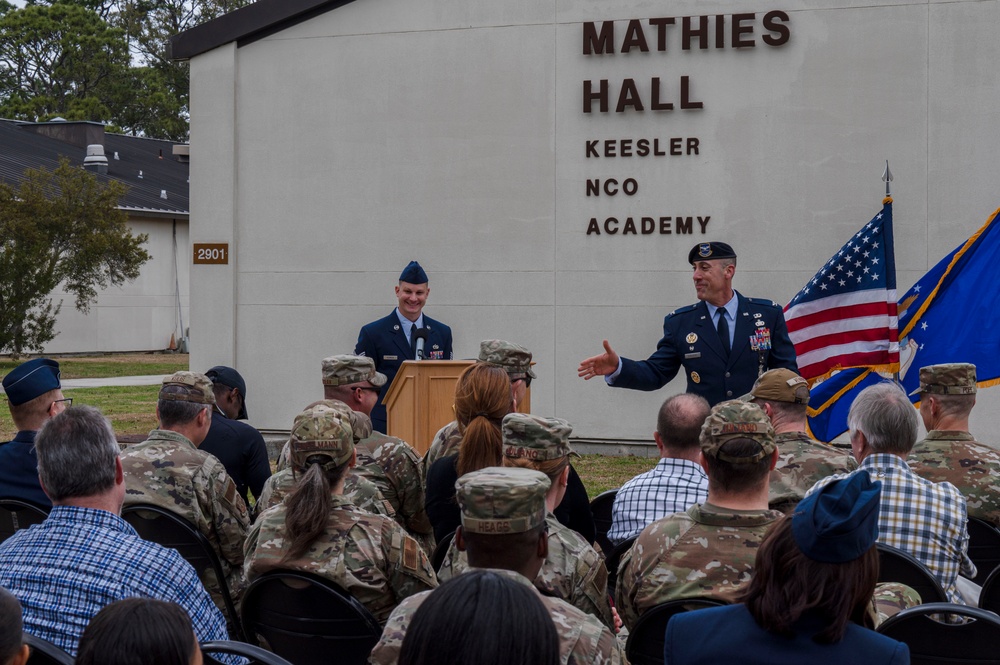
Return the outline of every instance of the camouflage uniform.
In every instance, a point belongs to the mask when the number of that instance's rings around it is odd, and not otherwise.
[[[356,474],[352,470],[345,476],[344,496],[348,497],[357,508],[362,511],[391,518],[395,518],[395,512],[390,504],[382,497],[381,493],[375,485],[366,479]],[[297,481],[291,469],[284,469],[268,478],[262,489],[260,497],[256,504],[256,510],[258,514],[282,502],[287,495],[294,487]]]
[[[458,421],[452,421],[440,429],[436,434],[428,450],[421,460],[422,473],[425,479],[430,466],[437,460],[457,453],[463,435]]]
[[[157,429],[151,431],[146,441],[130,446],[120,455],[127,488],[123,506],[144,503],[156,504],[186,519],[209,540],[220,560],[231,596],[237,603],[242,592],[241,570],[243,563],[243,544],[250,521],[246,505],[222,463],[215,457],[197,449],[186,437],[173,431]],[[160,399],[215,404],[211,381],[202,375],[186,372],[180,372],[164,380],[164,386],[183,386],[188,394],[160,394]],[[202,580],[220,609],[225,610],[214,573],[208,571]]]
[[[923,478],[936,483],[950,482],[966,497],[968,516],[982,519],[1000,528],[1000,452],[976,441],[969,432],[931,430],[924,439],[915,445],[908,459],[912,471]]]
[[[282,503],[266,511],[258,518],[246,540],[244,574],[248,582],[265,572],[279,568],[305,571],[323,576],[341,585],[369,609],[380,623],[384,623],[392,609],[406,596],[436,587],[437,582],[429,560],[416,541],[411,538],[392,519],[359,511],[346,496],[334,492],[330,497],[331,507],[323,533],[296,559],[288,561],[285,542],[287,505]],[[327,457],[323,470],[341,467],[355,454],[351,427],[338,410],[321,403],[298,415],[290,437],[290,461],[294,470],[299,474],[318,457]]]
[[[546,521],[545,500],[550,481],[541,473],[526,469],[488,468],[462,476],[456,485],[456,494],[462,515],[462,532],[482,535],[520,533],[533,530]],[[541,600],[553,619],[560,642],[560,663],[596,663],[607,665],[625,662],[620,645],[610,630],[594,617],[557,598],[540,593]],[[428,593],[406,599],[392,614],[380,641],[372,653],[371,662],[376,665],[396,664],[405,632],[413,615]],[[528,586],[530,581],[516,572],[505,570],[491,570]]]
[[[783,516],[779,511],[760,509],[741,510],[722,508],[711,503],[713,493],[710,485],[708,502],[691,506],[688,511],[661,518],[643,530],[630,550],[621,559],[615,596],[617,608],[626,626],[631,630],[643,612],[666,601],[693,597],[709,597],[731,602],[736,591],[749,580],[758,548],[771,524]],[[700,436],[701,453],[724,465],[754,464],[773,454],[776,448],[772,426],[764,411],[757,405],[736,400],[717,403],[704,423]],[[736,457],[725,448],[732,439],[753,439],[761,449],[753,455]]]
[[[803,432],[785,432],[774,435],[779,452],[778,461],[770,476],[769,491],[769,508],[790,514],[812,486],[819,480],[831,475],[853,471],[857,465],[853,458],[810,438]]]

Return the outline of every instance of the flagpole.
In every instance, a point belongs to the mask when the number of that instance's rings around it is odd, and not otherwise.
[[[885,196],[887,200],[891,202],[891,182],[894,180],[890,170],[888,160],[886,160],[886,164],[882,179],[885,183]],[[897,368],[893,375],[894,382],[898,385],[901,385],[900,374]]]

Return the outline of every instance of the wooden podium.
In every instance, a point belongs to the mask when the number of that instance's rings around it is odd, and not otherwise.
[[[455,419],[453,404],[456,384],[459,376],[467,366],[474,364],[475,360],[433,360],[415,361],[409,360],[402,363],[384,399],[387,412],[387,434],[402,439],[408,443],[421,455],[426,453],[439,429]]]

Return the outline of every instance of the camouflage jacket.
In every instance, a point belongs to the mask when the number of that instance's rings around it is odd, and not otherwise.
[[[915,445],[908,459],[912,472],[932,482],[950,482],[966,497],[968,516],[980,518],[1000,528],[1000,452],[976,441],[969,432],[932,430],[928,432],[926,438]]]
[[[433,530],[425,512],[424,501],[424,484],[419,458],[414,451],[406,442],[374,431],[372,435],[359,441],[356,446],[357,458],[356,472],[376,485],[383,496],[393,507],[396,513],[396,520],[429,552],[433,551]]]
[[[362,511],[394,518],[395,512],[391,505],[382,497],[381,493],[373,483],[351,471],[345,477],[343,494],[348,497],[355,506]],[[255,508],[258,515],[270,508],[282,502],[287,495],[294,487],[296,483],[293,472],[289,467],[270,476],[265,482]]]
[[[249,524],[248,510],[235,484],[217,458],[197,449],[185,436],[172,431],[156,429],[152,431],[146,441],[131,445],[120,454],[126,485],[125,506],[142,503],[151,503],[171,511],[188,520],[209,540],[219,557],[234,602],[238,602],[242,589],[243,544]],[[218,604],[223,607],[214,575],[210,573],[202,581]]]
[[[621,559],[615,596],[617,608],[625,625],[631,630],[642,614],[653,606],[672,600],[693,597],[709,597],[731,602],[736,591],[749,580],[757,550],[769,526],[783,515],[776,510],[735,510],[722,508],[706,503],[693,505],[688,511],[661,518],[643,530],[632,547]]]
[[[561,664],[587,665],[592,663],[600,665],[616,665],[627,662],[623,656],[620,644],[611,631],[593,616],[585,613],[562,600],[539,593],[539,597],[551,616],[559,636]],[[380,640],[372,652],[371,661],[372,665],[393,665],[397,663],[402,643],[408,626],[414,614],[430,593],[422,593],[406,599],[394,610],[386,625]],[[527,585],[532,585],[529,580],[516,572],[492,569],[492,571],[509,577]]]
[[[769,508],[790,514],[812,486],[819,480],[831,475],[853,471],[858,466],[853,458],[830,446],[815,441],[802,432],[787,432],[774,435],[778,446],[779,456],[775,468],[771,471],[769,483]]]
[[[286,506],[281,503],[261,514],[246,539],[244,575],[247,582],[272,569],[289,569],[313,573],[325,577],[342,586],[356,598],[383,624],[402,598],[437,587],[437,581],[429,559],[417,543],[394,521],[386,517],[360,512],[345,496],[334,494],[325,531],[300,558],[285,562]]]
[[[534,582],[535,587],[545,595],[561,599],[588,614],[595,616],[606,626],[614,630],[614,621],[607,589],[607,571],[603,559],[578,533],[562,525],[550,511],[545,519],[548,530],[548,555]],[[438,573],[439,579],[445,581],[469,568],[465,552],[459,552],[453,541]]]
[[[462,434],[459,430],[459,425],[457,421],[452,421],[440,429],[436,434],[429,448],[421,460],[422,473],[425,479],[430,466],[439,459],[458,452],[458,448],[462,438]]]

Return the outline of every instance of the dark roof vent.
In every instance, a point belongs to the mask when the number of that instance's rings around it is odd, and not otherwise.
[[[97,173],[104,174],[108,174],[108,161],[105,155],[103,145],[99,144],[92,144],[87,146],[87,154],[84,163],[84,168]]]

